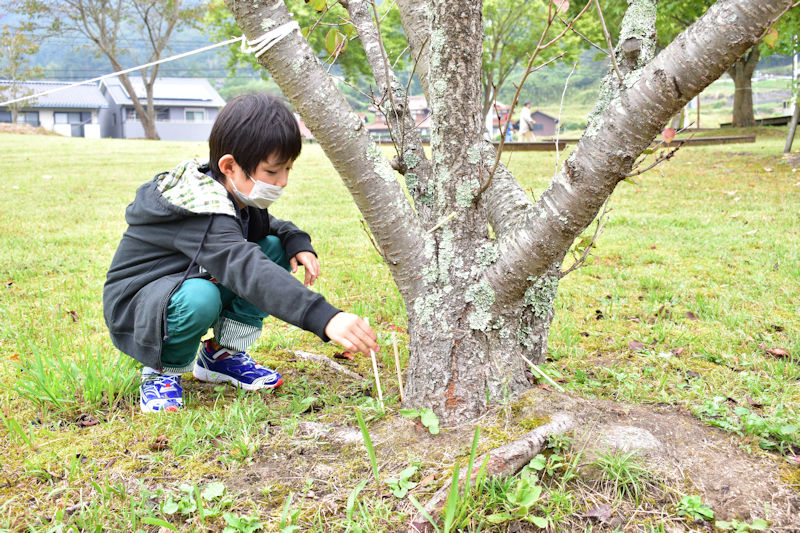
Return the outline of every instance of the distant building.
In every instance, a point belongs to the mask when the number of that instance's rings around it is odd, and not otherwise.
[[[491,139],[500,134],[502,128],[505,128],[505,124],[508,117],[510,106],[496,100],[485,119],[485,125],[486,131],[490,133]]]
[[[161,140],[206,141],[220,108],[226,103],[205,78],[157,78],[153,88],[153,97],[156,116],[156,130]],[[104,130],[110,132],[108,136],[118,138],[144,138],[144,130],[135,110],[131,97],[116,77],[101,81],[100,90],[107,101],[109,113],[104,116]],[[142,104],[146,104],[146,93],[141,78],[130,77],[136,96]]]
[[[408,96],[408,108],[416,128],[423,139],[427,141],[430,137],[431,131],[431,123],[430,110],[424,96]],[[372,105],[367,109],[376,115],[375,121],[365,124],[366,129],[370,132],[371,136],[377,140],[382,141],[391,141],[389,126],[386,124],[385,119],[376,106]],[[365,120],[365,115],[361,114],[362,120]]]
[[[555,135],[558,123],[558,119],[542,112],[537,110],[530,115],[535,122],[532,129],[535,136],[540,137],[549,137]]]
[[[25,94],[34,94],[48,91],[57,88],[63,88],[62,90],[26,101],[19,112],[17,121],[34,126],[40,126],[48,130],[67,136],[96,138],[108,136],[107,132],[103,130],[102,123],[108,110],[108,104],[96,84],[85,84],[69,87],[73,82],[47,81],[12,82],[0,79],[0,87],[17,83]],[[11,110],[3,106],[0,110],[0,122],[11,122]]]
[[[410,96],[408,100],[408,106],[417,130],[425,141],[429,140],[432,126],[431,113],[424,96]],[[499,134],[507,119],[510,106],[501,102],[496,101],[486,118],[485,123],[486,132],[490,132],[493,138]],[[537,110],[532,113],[532,117],[536,122],[533,128],[535,135],[544,137],[555,135],[558,122],[556,118]],[[371,106],[367,109],[376,114],[376,119],[371,122],[365,123],[365,127],[376,140],[387,141],[391,140],[389,128],[383,116],[375,106]],[[360,115],[364,121],[366,116]]]

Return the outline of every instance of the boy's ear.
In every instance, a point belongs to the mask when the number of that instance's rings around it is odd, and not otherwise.
[[[237,164],[232,154],[225,154],[220,158],[218,162],[218,166],[223,175],[224,175],[228,178],[232,178],[235,173],[235,168],[234,168]]]

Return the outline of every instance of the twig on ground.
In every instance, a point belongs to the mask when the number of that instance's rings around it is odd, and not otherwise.
[[[359,374],[350,370],[334,361],[329,357],[319,354],[302,351],[293,351],[294,356],[300,359],[321,364],[335,371],[352,378],[361,381],[365,380],[365,378]]]
[[[561,434],[571,430],[575,424],[575,420],[568,413],[558,412],[553,415],[550,422],[536,428],[519,439],[488,452],[475,460],[474,465],[481,465],[489,456],[485,473],[486,477],[512,475],[518,471],[541,451],[550,435]],[[433,496],[424,507],[426,512],[432,516],[437,515],[441,510],[447,498],[450,488],[450,484],[446,483]],[[429,532],[434,529],[421,513],[417,513],[412,519],[408,529],[408,533],[418,533]],[[461,487],[466,481],[467,466],[460,470],[459,481]],[[481,469],[474,469],[470,477],[470,485],[474,482]]]

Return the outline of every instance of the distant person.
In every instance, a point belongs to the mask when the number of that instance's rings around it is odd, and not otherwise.
[[[513,142],[514,125],[510,121],[510,117],[507,112],[503,117],[501,122],[502,126],[501,126],[505,131],[505,142]]]
[[[533,142],[536,140],[532,130],[535,123],[531,116],[531,106],[530,102],[524,102],[523,108],[520,115],[519,126],[519,138],[520,142]]]
[[[104,317],[115,347],[143,364],[140,391],[140,407],[143,412],[176,411],[183,406],[181,375],[190,371],[200,381],[229,383],[247,390],[276,388],[284,382],[279,373],[259,364],[246,351],[260,336],[263,320],[268,314],[318,335],[324,341],[333,340],[350,351],[378,350],[375,333],[361,317],[337,309],[308,287],[320,276],[320,266],[309,236],[290,222],[274,218],[266,211],[286,187],[290,171],[301,150],[301,137],[295,116],[278,100],[263,93],[236,97],[220,111],[209,136],[210,162],[187,161],[141,185],[126,212],[127,227],[108,271],[103,293]],[[304,284],[291,276],[301,265],[305,270]],[[213,328],[213,337],[201,343],[209,328]]]

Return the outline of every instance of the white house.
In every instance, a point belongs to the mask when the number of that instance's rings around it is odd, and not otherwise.
[[[226,103],[206,79],[198,78],[157,78],[154,85],[153,96],[156,115],[156,130],[161,140],[206,141],[211,129],[220,108]],[[131,97],[116,77],[101,81],[100,90],[106,99],[109,111],[104,117],[103,130],[109,132],[109,137],[122,138],[144,138],[144,131],[141,123],[138,119]],[[146,93],[141,78],[130,77],[139,102],[146,104]]]
[[[9,95],[8,86],[12,84],[18,85],[14,92],[21,95],[37,94],[58,88],[62,90],[23,102],[17,118],[18,122],[40,127],[67,136],[96,138],[108,136],[101,125],[109,106],[96,84],[84,84],[71,87],[72,82],[50,81],[37,81],[15,82],[0,79],[0,87],[2,94]],[[9,107],[0,107],[0,122],[11,122],[11,113]]]

